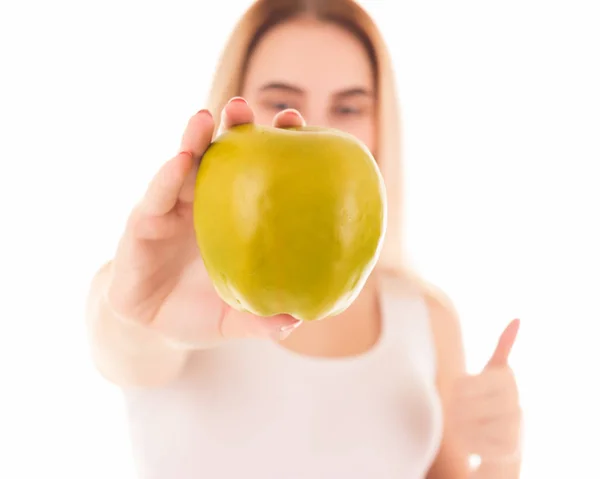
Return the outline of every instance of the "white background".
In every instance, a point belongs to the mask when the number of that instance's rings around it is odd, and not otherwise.
[[[598,324],[600,320],[599,179],[600,162],[599,19],[591,1],[416,2],[365,1],[389,41],[396,65],[404,119],[404,152],[407,165],[408,241],[415,266],[452,297],[462,317],[470,372],[477,372],[487,360],[503,327],[515,316],[523,321],[511,361],[519,381],[526,421],[523,478],[600,477]],[[140,2],[2,1],[0,8],[0,296],[0,478],[134,478],[124,414],[118,390],[99,378],[90,364],[83,328],[83,305],[89,281],[96,268],[111,256],[128,211],[160,164],[174,153],[188,116],[202,108],[216,57],[229,29],[248,1]]]

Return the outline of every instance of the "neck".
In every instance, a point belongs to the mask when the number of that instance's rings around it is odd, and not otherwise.
[[[367,351],[375,345],[380,336],[380,318],[378,294],[375,275],[371,275],[360,294],[349,308],[339,315],[303,324],[288,338],[280,343],[283,347],[304,355],[322,357],[338,357],[358,355]]]

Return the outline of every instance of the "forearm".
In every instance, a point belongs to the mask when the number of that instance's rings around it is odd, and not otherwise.
[[[157,387],[174,379],[181,371],[189,353],[185,350],[178,348],[150,329],[138,324],[122,320],[114,315],[107,305],[104,294],[108,282],[110,265],[106,265],[97,274],[92,283],[87,303],[86,320],[93,362],[98,370],[107,380],[121,387]]]

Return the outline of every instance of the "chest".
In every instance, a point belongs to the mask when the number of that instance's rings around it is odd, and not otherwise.
[[[298,478],[341,477],[351,478],[422,477],[434,455],[439,441],[441,420],[438,399],[431,381],[408,361],[382,354],[374,358],[319,364],[292,356],[271,354],[247,347],[247,350],[222,350],[217,354],[200,357],[193,361],[179,384],[165,390],[141,393],[130,398],[130,413],[134,445],[146,458],[159,457],[163,458],[152,469],[170,468],[171,474],[176,464],[186,462],[191,470],[214,470],[205,477],[241,477],[250,471],[265,478],[276,477]],[[202,477],[181,471],[179,478]]]

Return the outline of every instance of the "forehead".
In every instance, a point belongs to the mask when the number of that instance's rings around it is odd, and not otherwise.
[[[359,38],[340,26],[308,19],[298,19],[281,24],[269,30],[257,45],[249,61],[244,85],[248,89],[260,88],[263,84],[275,81],[279,81],[292,84],[309,91],[327,91],[332,92],[349,88],[362,87],[369,90],[373,90],[373,74],[368,52]]]

